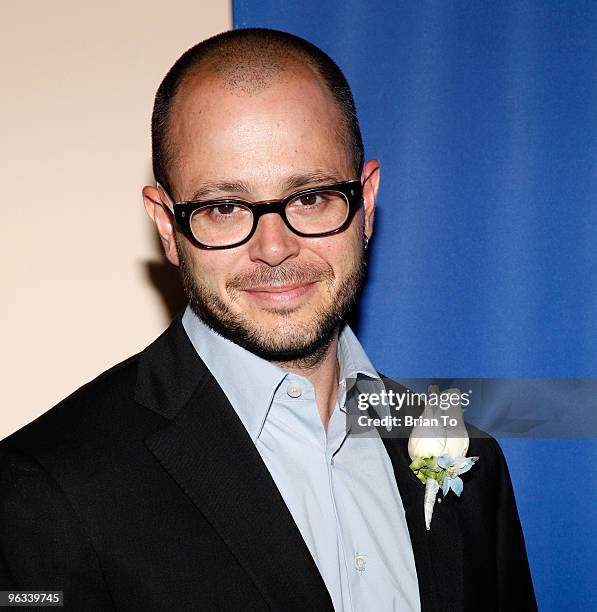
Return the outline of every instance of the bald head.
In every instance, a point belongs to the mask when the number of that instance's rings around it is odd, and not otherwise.
[[[279,42],[270,41],[265,44],[257,46],[255,37],[248,37],[232,41],[227,44],[210,50],[195,67],[217,77],[225,84],[227,88],[249,94],[258,92],[271,85],[272,81],[281,77],[298,61],[297,54],[288,48],[280,48]]]
[[[216,80],[219,86],[230,92],[240,95],[255,95],[276,84],[294,79],[299,75],[304,79],[309,78],[320,82],[327,93],[329,105],[336,105],[337,117],[337,129],[333,132],[346,148],[356,173],[363,160],[363,146],[353,98],[347,82],[337,65],[322,51],[303,39],[287,33],[264,29],[243,29],[225,32],[200,43],[187,51],[174,65],[163,80],[157,92],[152,119],[153,166],[155,178],[169,191],[173,191],[171,166],[177,159],[177,144],[171,130],[172,118],[177,112],[177,99],[190,89],[208,87]]]

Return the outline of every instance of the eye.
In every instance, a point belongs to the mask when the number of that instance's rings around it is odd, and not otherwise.
[[[247,217],[251,216],[250,210],[239,204],[232,202],[221,202],[198,209],[192,214],[191,218],[195,223],[199,222],[208,223],[224,223],[228,224],[241,222]]]
[[[240,213],[245,212],[245,209],[241,206],[229,203],[224,203],[215,205],[209,208],[209,216],[213,218],[223,218],[236,216]]]
[[[324,203],[325,199],[324,195],[320,193],[310,193],[302,196],[293,201],[293,205],[304,207],[312,207],[317,206]]]
[[[212,207],[212,213],[216,213],[217,215],[221,215],[226,216],[234,213],[238,207],[232,204],[223,204]]]

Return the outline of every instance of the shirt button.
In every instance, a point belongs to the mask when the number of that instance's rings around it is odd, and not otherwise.
[[[299,398],[302,394],[302,388],[297,384],[293,383],[287,386],[287,393],[289,397],[295,398]]]
[[[366,558],[367,555],[359,554],[357,552],[354,559],[355,567],[359,572],[363,572],[365,570]]]

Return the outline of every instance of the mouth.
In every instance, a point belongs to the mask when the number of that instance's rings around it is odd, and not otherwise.
[[[244,289],[245,294],[251,299],[266,304],[279,304],[288,305],[293,304],[309,296],[309,294],[315,289],[316,281],[305,283],[296,283],[281,285],[272,285],[258,286]]]

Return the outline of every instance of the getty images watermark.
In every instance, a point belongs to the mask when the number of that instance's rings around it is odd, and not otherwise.
[[[460,437],[462,429],[453,421],[463,420],[469,428],[469,437],[484,437],[488,435],[500,438],[597,438],[597,379],[504,379],[472,378],[430,379],[400,379],[394,389],[380,390],[384,388],[362,379],[351,379],[347,387],[350,391],[346,401],[347,431],[364,437],[376,435],[376,431],[384,437],[408,437],[412,428],[425,426],[425,437],[435,437],[440,434],[449,437]],[[435,428],[445,429],[435,433]]]
[[[378,433],[384,437],[407,437],[414,428],[421,431],[421,437],[435,438],[440,437],[449,438],[462,436],[463,415],[470,403],[470,393],[453,388],[440,392],[439,387],[435,385],[429,386],[426,392],[405,388],[398,390],[367,386],[363,385],[362,381],[357,381],[346,403],[347,411],[347,430],[352,434],[366,437]]]

